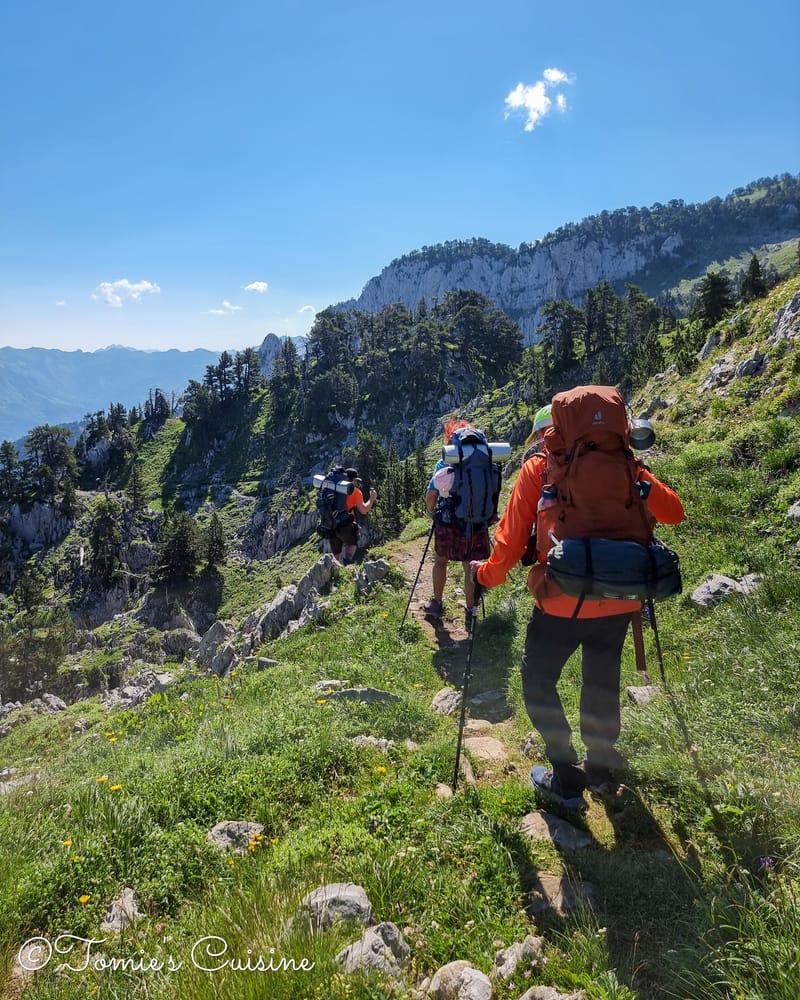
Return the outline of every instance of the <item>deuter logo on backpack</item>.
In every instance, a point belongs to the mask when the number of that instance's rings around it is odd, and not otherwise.
[[[355,487],[353,482],[345,478],[345,467],[336,467],[329,472],[327,476],[317,475],[313,476],[313,482],[319,491],[316,503],[319,519],[317,530],[321,537],[326,538],[332,537],[337,527],[350,516],[347,511],[347,498],[353,491]]]
[[[453,478],[446,507],[449,523],[443,516],[442,520],[469,532],[482,529],[496,520],[502,477],[500,461],[510,456],[511,446],[505,442],[488,442],[483,431],[470,427],[464,427],[453,432],[450,444],[444,447],[442,453],[443,460],[453,469]]]

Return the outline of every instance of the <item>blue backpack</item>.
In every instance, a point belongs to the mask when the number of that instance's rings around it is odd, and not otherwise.
[[[475,530],[483,530],[496,520],[502,479],[502,471],[500,465],[493,461],[491,449],[484,432],[471,427],[465,427],[454,431],[451,437],[451,446],[457,448],[458,460],[453,464],[454,478],[450,493],[451,522],[470,536]]]

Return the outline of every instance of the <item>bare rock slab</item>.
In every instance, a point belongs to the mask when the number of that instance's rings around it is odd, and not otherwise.
[[[588,831],[576,827],[564,819],[550,814],[543,810],[539,810],[528,814],[522,819],[520,826],[521,832],[532,839],[549,841],[561,849],[570,850],[585,848],[593,845],[594,839]]]
[[[508,758],[504,745],[498,739],[488,736],[470,737],[465,740],[465,746],[476,759],[488,764],[507,764]]]
[[[578,883],[561,876],[540,873],[538,877],[539,887],[531,891],[530,896],[531,909],[534,915],[553,912],[560,916],[564,916],[570,911],[586,905],[591,905],[592,899],[592,886],[588,883]]]

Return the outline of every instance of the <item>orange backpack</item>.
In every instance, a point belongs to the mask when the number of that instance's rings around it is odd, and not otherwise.
[[[581,386],[552,396],[553,426],[545,432],[546,458],[542,495],[537,516],[537,555],[542,562],[556,543],[565,539],[600,538],[621,541],[633,541],[646,546],[652,542],[655,520],[646,506],[646,490],[637,483],[643,465],[632,453],[629,442],[629,421],[624,401],[616,388],[609,386]]]

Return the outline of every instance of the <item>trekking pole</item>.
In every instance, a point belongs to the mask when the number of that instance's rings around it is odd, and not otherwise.
[[[401,622],[400,628],[402,628],[410,606],[420,575],[434,531],[436,522],[433,520],[431,525],[415,579]]]
[[[452,786],[454,793],[457,788],[466,711],[468,689],[471,670],[472,655],[478,610],[477,600],[482,597],[483,589],[476,579],[474,597],[476,602],[472,609],[469,633],[468,651],[463,684],[460,716],[455,763]]]
[[[666,690],[667,684],[663,658],[655,612],[653,600],[649,597],[646,602],[653,631],[661,677]]]

